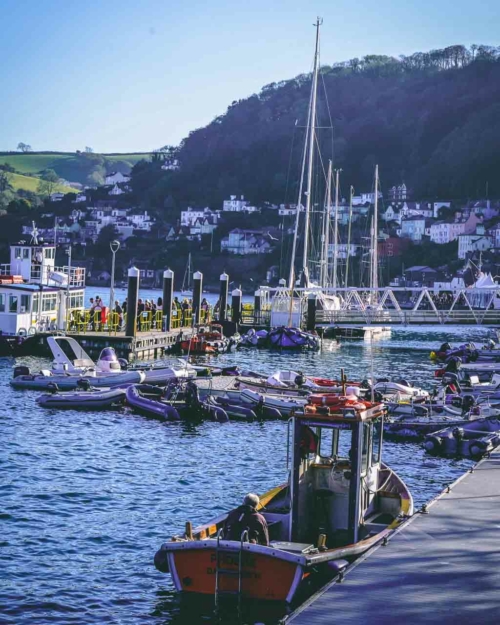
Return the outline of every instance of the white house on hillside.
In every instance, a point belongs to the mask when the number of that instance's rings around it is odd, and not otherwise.
[[[230,231],[229,235],[221,240],[221,251],[226,251],[230,253],[243,255],[254,254],[268,253],[272,251],[272,247],[269,240],[261,230],[235,229]]]
[[[415,242],[420,242],[425,234],[426,226],[426,221],[425,217],[415,215],[402,220],[401,225],[401,237],[410,239]]]
[[[203,209],[196,209],[189,206],[187,210],[181,211],[181,226],[190,226],[195,224],[198,220],[202,220],[208,218],[209,218],[217,223],[220,217],[220,211],[213,211],[207,207]]]
[[[353,196],[352,201],[353,206],[367,204],[373,204],[375,199],[375,195],[373,191],[369,193],[363,193],[358,196]],[[378,198],[382,200],[383,196],[379,190],[378,194]]]
[[[477,251],[484,251],[489,249],[493,246],[493,241],[491,236],[485,234],[484,227],[482,224],[476,227],[476,232],[471,234],[463,234],[458,237],[459,244],[458,253],[458,259],[465,259],[470,252]]]
[[[236,195],[231,195],[229,200],[225,200],[223,203],[223,211],[238,212],[245,212],[249,213],[258,211],[257,207],[253,206],[250,206],[248,201],[244,199],[243,194],[238,200]]]
[[[430,240],[435,243],[440,244],[448,243],[457,239],[461,235],[474,233],[477,225],[480,221],[478,217],[472,213],[468,219],[459,221],[450,222],[438,221],[431,225],[430,230]]]
[[[105,185],[113,185],[123,183],[128,183],[131,177],[127,174],[123,174],[120,172],[111,172],[105,176]]]

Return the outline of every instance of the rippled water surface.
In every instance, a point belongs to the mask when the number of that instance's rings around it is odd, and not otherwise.
[[[95,413],[43,410],[35,405],[36,392],[12,390],[8,385],[14,360],[0,359],[0,382],[4,403],[0,415],[0,622],[9,624],[98,623],[239,623],[235,610],[215,616],[212,598],[178,597],[168,577],[155,571],[151,558],[163,540],[182,530],[187,519],[197,524],[235,506],[247,491],[263,492],[287,478],[284,464],[286,424],[282,422],[214,424],[165,424],[124,411]],[[397,332],[382,342],[334,343],[326,340],[321,353],[292,354],[263,351],[241,351],[219,357],[217,362],[226,365],[234,363],[263,372],[293,368],[323,376],[338,376],[341,367],[352,378],[398,374],[429,388],[434,367],[427,354],[443,341],[485,340],[486,332],[459,329],[437,334],[425,331]],[[412,491],[417,507],[429,499],[466,470],[471,462],[426,457],[419,445],[385,443],[384,459],[399,472]],[[252,605],[241,622],[278,623],[284,607]],[[48,362],[40,359],[19,359],[36,370]]]

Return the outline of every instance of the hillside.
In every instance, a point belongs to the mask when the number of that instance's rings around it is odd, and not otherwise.
[[[149,154],[140,153],[136,154],[115,154],[36,152],[21,153],[7,152],[0,152],[0,164],[6,163],[12,166],[18,173],[36,175],[47,169],[52,169],[62,178],[71,182],[77,182],[84,184],[99,182],[99,178],[103,176],[110,171],[120,171],[127,174],[135,164],[142,159],[149,158]],[[98,178],[92,181],[91,176],[97,172]]]
[[[38,191],[39,178],[32,176],[26,176],[15,173],[9,173],[9,183],[12,187],[14,191],[22,190],[37,193]],[[53,192],[68,193],[77,193],[76,189],[60,184],[56,184],[54,187]]]
[[[490,196],[500,196],[500,49],[483,46],[454,47],[403,57],[369,56],[322,68],[319,83],[319,122],[323,128],[317,133],[324,161],[332,157],[335,167],[342,167],[343,191],[347,195],[350,183],[359,191],[371,189],[375,162],[379,164],[383,190],[403,181],[420,196],[459,198],[484,195],[487,187]],[[225,113],[205,127],[195,130],[181,143],[178,155],[182,169],[162,179],[155,178],[148,200],[159,205],[166,200],[177,205],[208,203],[216,207],[232,193],[244,194],[252,201],[295,201],[310,91],[311,75],[300,75],[295,78],[267,85],[259,93],[231,104]],[[331,114],[334,129],[327,128]]]

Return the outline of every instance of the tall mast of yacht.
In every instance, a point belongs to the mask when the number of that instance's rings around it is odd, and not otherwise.
[[[333,278],[332,285],[335,290],[337,287],[338,257],[338,215],[339,193],[339,178],[340,170],[338,169],[336,170],[335,191],[335,204],[334,227],[334,237],[333,268]]]
[[[350,254],[351,234],[352,212],[352,205],[354,190],[354,188],[351,184],[350,191],[349,205],[348,228],[347,246],[346,261],[346,270],[345,274],[344,287],[348,287],[349,271],[349,262]]]
[[[330,216],[331,212],[331,191],[332,169],[332,161],[329,160],[327,179],[327,189],[324,213],[322,244],[323,244],[322,248],[320,272],[320,286],[326,289],[329,285],[328,259],[329,247]]]
[[[319,37],[322,21],[318,16],[316,24],[316,40],[312,84],[312,91],[309,126],[309,139],[308,160],[307,183],[304,231],[304,239],[302,269],[304,285],[309,286],[309,276],[307,263],[308,251],[308,243],[310,220],[311,203],[313,179],[313,170],[314,152],[316,137],[316,111],[317,91],[319,56]]]
[[[371,281],[372,295],[371,300],[377,302],[378,300],[378,221],[378,164],[375,168],[374,210],[372,224],[372,254]]]

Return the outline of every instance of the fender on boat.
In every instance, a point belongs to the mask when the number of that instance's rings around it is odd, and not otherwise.
[[[443,441],[441,437],[434,435],[430,435],[426,437],[424,443],[424,447],[428,453],[435,454],[439,453],[443,445]]]

